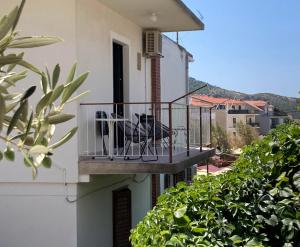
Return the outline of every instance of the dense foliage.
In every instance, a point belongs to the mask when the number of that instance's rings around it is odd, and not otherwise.
[[[132,231],[131,237],[132,245],[136,247],[151,246],[264,246],[277,247],[300,246],[300,202],[299,198],[300,184],[300,125],[293,123],[280,126],[260,142],[247,146],[231,171],[217,176],[199,176],[191,186],[181,183],[165,192],[159,199],[157,206],[151,211],[146,216]]]
[[[55,143],[51,142],[54,134],[56,125],[66,122],[75,117],[74,115],[64,113],[64,109],[65,105],[75,100],[80,96],[73,96],[77,90],[83,83],[87,77],[87,72],[75,78],[76,63],[71,69],[67,78],[63,81],[60,77],[60,66],[57,64],[51,74],[47,69],[43,71],[26,61],[23,53],[16,54],[11,50],[16,48],[21,49],[38,47],[52,44],[61,41],[59,38],[42,36],[22,37],[15,30],[26,0],[22,0],[21,4],[13,9],[8,15],[3,16],[0,20],[0,140],[4,142],[6,147],[2,152],[0,149],[0,161],[5,157],[7,160],[14,161],[15,157],[15,149],[23,153],[25,165],[32,168],[33,176],[36,176],[38,167],[42,165],[48,168],[51,166],[51,156],[54,149],[64,144],[76,133],[77,127],[73,128],[67,132]],[[29,104],[29,98],[38,90],[36,85],[28,86],[26,90],[22,90],[18,92],[17,84],[26,79],[29,71],[40,78],[40,91],[41,99],[35,104]]]

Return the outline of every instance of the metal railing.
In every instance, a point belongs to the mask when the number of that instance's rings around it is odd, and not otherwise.
[[[210,144],[210,126],[211,122],[209,109],[190,105],[186,103],[186,95],[171,102],[134,102],[112,103],[81,103],[79,111],[79,152],[81,157],[87,157],[91,158],[102,157],[133,159],[140,159],[144,161],[155,161],[162,157],[166,157],[169,163],[173,163],[173,157],[181,154],[189,156],[192,149],[202,151],[202,147]]]

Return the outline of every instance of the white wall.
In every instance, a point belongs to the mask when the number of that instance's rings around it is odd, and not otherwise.
[[[162,101],[171,101],[179,97],[184,95],[186,92],[187,75],[186,66],[186,52],[175,43],[171,40],[165,36],[163,36],[163,58],[161,58],[161,97]]]
[[[79,198],[77,211],[78,223],[78,247],[83,247],[87,246],[91,247],[98,246],[112,247],[113,235],[112,215],[113,215],[112,199],[113,191],[123,187],[127,187],[131,190],[132,202],[132,227],[134,227],[146,214],[151,207],[151,177],[146,174],[140,174],[135,177],[135,182],[132,180],[134,175],[99,175],[92,177],[92,181],[87,184],[79,184],[78,186]]]
[[[76,231],[76,204],[70,204],[65,200],[66,190],[64,184],[41,184],[39,185],[27,183],[0,183],[0,247],[36,247],[40,246],[47,247],[72,247],[77,246]],[[76,185],[68,185],[68,192],[71,197],[76,193]]]
[[[135,101],[145,101],[145,76],[149,87],[150,83],[150,61],[147,60],[146,68],[142,58],[142,68],[140,72],[137,68],[137,52],[142,53],[142,28],[131,22],[127,19],[121,16],[96,0],[76,0],[76,14],[77,12],[76,25],[77,55],[78,59],[83,65],[81,68],[83,71],[87,70],[91,71],[87,84],[85,84],[85,88],[91,90],[90,95],[82,100],[85,102],[113,102],[113,72],[112,45],[115,40],[128,48],[128,55],[124,62],[125,86],[129,87],[129,96],[128,100]]]
[[[56,63],[60,63],[62,70],[62,78],[65,78],[71,65],[76,61],[75,22],[75,0],[66,0],[62,1],[58,0],[47,1],[31,0],[27,0],[19,24],[17,28],[23,36],[34,35],[40,35],[57,36],[63,38],[64,42],[50,46],[32,49],[27,49],[25,55],[26,59],[40,68],[44,68],[46,64],[52,70]],[[75,147],[78,139],[75,136],[69,143],[62,148],[56,150],[53,160],[56,165],[64,168],[67,170],[66,174],[68,182],[76,182],[78,178],[77,163],[77,150]],[[31,170],[23,165],[22,157],[18,155],[15,163],[1,161],[0,170],[0,181],[5,182],[32,182]],[[51,169],[40,169],[38,179],[34,182],[63,182],[63,175],[61,170],[54,167]],[[20,89],[24,90],[33,85],[39,85],[39,78],[31,73],[28,79],[18,83]],[[0,16],[6,14],[20,2],[19,0],[13,0],[9,1],[1,1]],[[76,119],[68,123],[63,125],[57,129],[56,138],[60,138],[65,132],[76,125]],[[66,111],[70,113],[76,113],[77,105],[75,104],[67,106]],[[35,101],[40,98],[40,94],[36,92],[33,98]],[[15,50],[10,50],[13,52],[20,52]],[[79,68],[81,64],[79,61]]]

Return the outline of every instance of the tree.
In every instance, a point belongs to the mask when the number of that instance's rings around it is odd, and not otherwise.
[[[241,122],[239,122],[236,127],[238,135],[240,139],[241,144],[242,146],[247,145],[249,145],[254,141],[258,140],[258,133],[256,129],[248,124],[245,124]]]
[[[24,59],[24,53],[11,53],[11,50],[16,48],[20,49],[31,48],[53,44],[62,40],[56,37],[35,36],[29,37],[21,37],[15,29],[19,20],[25,1],[26,0],[22,0],[20,6],[15,7],[11,12],[0,20],[0,138],[5,144],[6,148],[2,151],[0,149],[0,161],[5,157],[7,160],[14,161],[16,149],[24,155],[24,165],[32,168],[34,178],[37,174],[38,168],[42,165],[47,168],[51,167],[51,156],[56,148],[60,147],[73,137],[77,130],[77,127],[71,128],[57,143],[52,143],[52,139],[55,132],[56,125],[67,122],[76,116],[64,112],[65,105],[77,99],[85,93],[74,97],[76,90],[84,83],[89,73],[87,72],[75,77],[76,65],[75,63],[71,69],[67,78],[64,83],[59,83],[60,77],[60,67],[58,63],[51,74],[47,68],[44,72]],[[29,72],[37,74],[40,78],[40,89],[42,96],[36,105],[29,106],[29,98],[36,92],[37,86],[33,86],[24,91],[16,93],[14,89],[19,81],[26,79]],[[13,71],[17,66],[27,69],[20,72]]]
[[[218,148],[219,149],[223,152],[230,152],[231,148],[231,146],[229,140],[228,133],[227,135],[226,130],[219,125],[217,124],[216,126],[212,126],[212,144],[213,146]]]

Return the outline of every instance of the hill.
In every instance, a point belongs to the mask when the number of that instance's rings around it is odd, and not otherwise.
[[[268,102],[273,105],[280,110],[288,113],[293,115],[294,118],[300,118],[300,113],[297,109],[297,105],[296,98],[277,95],[276,94],[266,93],[248,94],[230,90],[224,89],[207,83],[209,85],[201,90],[201,94],[204,94],[215,97],[220,97],[236,99],[251,100],[263,100]],[[200,87],[206,83],[202,81],[197,80],[194,78],[189,78],[189,87],[191,91]]]

